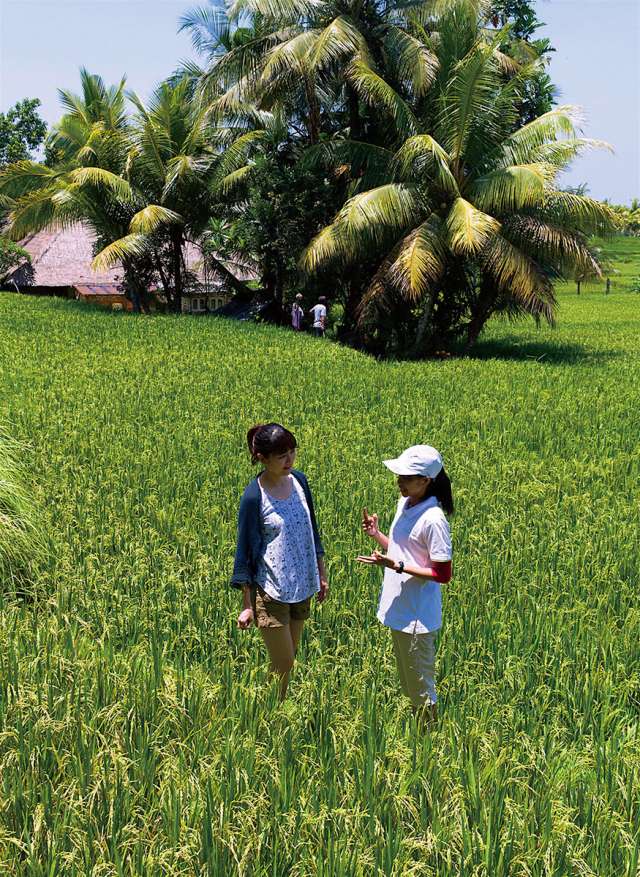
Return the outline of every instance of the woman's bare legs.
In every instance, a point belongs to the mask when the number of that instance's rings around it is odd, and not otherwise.
[[[296,655],[304,624],[304,620],[292,619],[290,622],[290,627],[294,656]]]
[[[265,643],[270,659],[272,672],[280,677],[280,700],[284,699],[286,695],[290,673],[293,666],[296,652],[302,631],[304,621],[294,619],[290,624],[277,628],[260,628],[260,632]]]

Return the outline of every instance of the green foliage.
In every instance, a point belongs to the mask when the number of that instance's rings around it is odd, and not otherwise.
[[[560,294],[561,324],[557,331],[491,324],[474,358],[384,364],[351,350],[275,328],[168,316],[142,321],[61,302],[8,295],[0,298],[2,337],[0,404],[28,451],[43,507],[39,524],[56,539],[40,580],[44,597],[29,608],[4,598],[0,615],[0,871],[18,876],[99,874],[246,877],[405,877],[529,877],[533,875],[635,877],[640,833],[638,704],[640,697],[638,433],[632,416],[640,378],[638,302],[632,295]],[[239,496],[253,474],[243,438],[248,424],[275,416],[293,429],[300,443],[298,463],[311,479],[326,547],[332,592],[306,628],[286,704],[275,704],[259,634],[234,628],[240,597],[229,588]],[[365,504],[388,527],[398,494],[382,460],[420,439],[441,448],[454,485],[454,582],[444,587],[444,625],[438,649],[440,724],[428,735],[418,733],[400,692],[390,639],[374,617],[380,573],[356,565],[354,555],[371,545],[359,533],[360,508]]]
[[[285,141],[272,153],[257,155],[253,161],[251,177],[243,192],[243,199],[232,227],[232,239],[236,250],[253,253],[259,267],[262,284],[268,296],[280,303],[293,298],[298,291],[306,290],[312,293],[316,287],[312,281],[303,286],[298,267],[299,257],[310,239],[328,222],[339,203],[340,189],[336,183],[306,166],[300,161],[300,151],[290,142]]]
[[[17,103],[5,113],[0,113],[0,169],[8,164],[29,158],[32,151],[36,150],[44,141],[47,130],[46,124],[40,117],[36,109],[42,104],[39,99],[24,99]]]
[[[10,271],[22,263],[31,264],[31,258],[29,253],[23,248],[4,236],[0,235],[0,281],[2,281]]]
[[[493,0],[492,5],[493,14],[498,20],[494,22],[503,26],[508,23],[513,37],[519,40],[529,41],[536,31],[542,26],[542,22],[538,19],[534,4],[531,0]]]
[[[609,205],[615,215],[619,230],[622,234],[636,237],[640,237],[640,207],[636,201],[629,206],[623,205]]]
[[[464,335],[472,346],[492,312],[554,320],[552,277],[600,271],[585,242],[588,232],[604,233],[612,221],[609,212],[588,199],[556,196],[555,178],[581,150],[605,145],[577,137],[577,113],[570,106],[551,110],[551,91],[543,98],[549,42],[530,40],[539,24],[529,3],[507,3],[493,10],[473,0],[431,4],[419,10],[400,5],[354,4],[347,12],[338,3],[310,4],[304,0],[275,4],[269,0],[238,0],[226,13],[197,10],[185,17],[184,26],[191,31],[196,49],[209,55],[209,68],[195,76],[196,91],[214,114],[239,132],[221,160],[220,193],[232,197],[237,211],[249,218],[239,239],[259,253],[265,285],[276,300],[296,290],[295,273],[285,264],[300,251],[298,231],[312,232],[321,212],[305,210],[311,221],[289,223],[294,236],[280,232],[294,215],[285,190],[298,194],[293,180],[284,178],[283,199],[270,179],[282,165],[280,153],[284,137],[273,137],[278,126],[303,154],[313,190],[325,179],[334,181],[339,201],[333,222],[320,229],[300,260],[308,282],[330,284],[344,306],[343,334],[377,352],[416,357],[450,345]],[[252,29],[253,40],[234,42],[231,38],[239,24]]]

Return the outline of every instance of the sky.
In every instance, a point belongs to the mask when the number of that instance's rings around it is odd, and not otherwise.
[[[126,73],[128,86],[146,99],[156,83],[174,70],[182,59],[194,57],[187,33],[177,33],[180,15],[206,0],[15,0],[0,0],[0,111],[5,111],[23,97],[37,97],[42,101],[41,114],[50,125],[61,115],[57,92],[59,87],[75,91],[79,89],[78,69],[82,66],[101,75],[107,83],[116,83]],[[640,197],[640,0],[537,0],[538,17],[546,24],[538,35],[549,37],[556,48],[549,71],[559,90],[559,102],[583,106],[586,119],[584,135],[607,141],[614,147],[616,153],[592,152],[578,159],[562,180],[565,185],[587,184],[591,196],[628,204],[633,197]]]

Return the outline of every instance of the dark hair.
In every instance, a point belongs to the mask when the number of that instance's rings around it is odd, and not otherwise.
[[[247,442],[253,464],[258,461],[258,454],[265,456],[276,453],[282,453],[297,448],[297,443],[295,437],[292,433],[280,424],[273,422],[253,426],[247,433]]]
[[[451,482],[443,467],[434,479],[430,482],[424,495],[424,499],[435,496],[445,512],[450,515],[454,512]]]

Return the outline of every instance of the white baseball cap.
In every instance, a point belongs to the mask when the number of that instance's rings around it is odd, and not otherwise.
[[[430,445],[416,445],[406,449],[398,458],[382,461],[395,475],[417,475],[434,478],[438,475],[443,468],[443,461],[438,451]]]

